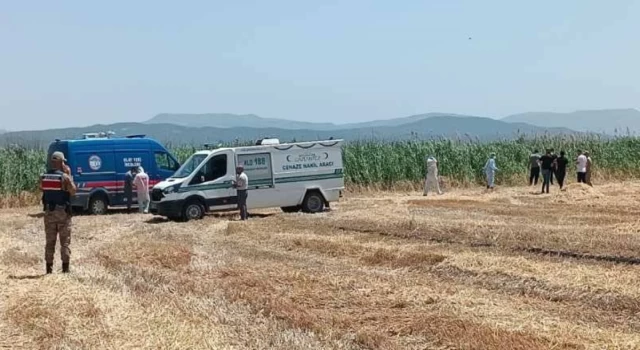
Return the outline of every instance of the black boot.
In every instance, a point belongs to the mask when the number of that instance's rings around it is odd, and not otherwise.
[[[68,262],[66,263],[62,263],[62,272],[65,273],[69,273],[69,264]]]
[[[53,269],[53,264],[51,264],[47,263],[46,266],[46,274],[51,274]]]

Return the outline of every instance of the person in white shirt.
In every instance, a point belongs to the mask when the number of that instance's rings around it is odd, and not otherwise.
[[[133,181],[133,185],[135,186],[137,194],[137,199],[140,213],[148,214],[149,210],[150,197],[149,192],[149,176],[145,173],[143,168],[140,165],[135,172],[135,176]]]
[[[587,158],[582,151],[578,151],[579,155],[576,162],[577,170],[577,181],[580,183],[586,183],[587,164],[588,160]]]
[[[443,194],[439,187],[438,172],[437,161],[433,155],[430,155],[426,161],[426,179],[424,185],[423,195],[427,197],[428,191],[430,186],[434,186],[436,189],[438,194]]]
[[[591,181],[592,167],[592,157],[591,159],[590,154],[588,151],[584,151],[584,154],[587,159],[586,167],[585,182],[587,184],[590,186],[593,186]]]
[[[248,184],[248,178],[244,171],[243,165],[236,168],[236,181],[234,182],[234,186],[237,190],[238,202],[238,206],[240,213],[240,220],[247,220],[248,218],[247,205],[246,207]]]

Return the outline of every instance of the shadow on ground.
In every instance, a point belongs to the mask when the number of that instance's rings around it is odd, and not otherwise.
[[[9,274],[8,279],[19,280],[33,280],[42,278],[46,276],[45,274],[40,274],[38,275],[10,275]]]
[[[237,213],[213,213],[205,216],[206,217],[210,217],[223,220],[236,221],[239,219]],[[157,217],[157,216],[145,221],[145,223],[150,224],[161,224],[170,223],[176,221],[163,217]],[[256,218],[262,219],[271,217],[277,215],[276,213],[252,213],[254,214],[249,214],[249,218],[257,219]]]

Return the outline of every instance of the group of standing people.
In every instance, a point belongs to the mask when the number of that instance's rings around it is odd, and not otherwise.
[[[559,188],[563,188],[569,161],[565,155],[565,151],[561,151],[559,156],[555,154],[553,149],[547,149],[544,155],[540,155],[536,149],[529,157],[529,166],[530,170],[529,183],[530,186],[537,185],[541,173],[543,176],[541,193],[549,193],[549,186],[553,184],[554,175],[558,182]],[[577,179],[578,183],[585,183],[591,185],[591,169],[592,161],[588,151],[578,151],[578,156],[576,161]]]
[[[529,183],[530,185],[537,185],[540,174],[542,174],[542,188],[541,193],[549,193],[549,189],[550,185],[553,185],[553,178],[555,177],[558,183],[560,189],[562,189],[564,185],[564,181],[566,177],[567,166],[569,163],[564,151],[561,151],[559,156],[555,154],[554,149],[547,149],[544,155],[540,155],[536,149],[529,157],[530,172]]]
[[[133,200],[133,189],[135,188],[137,195],[137,200],[139,208],[139,212],[146,214],[149,212],[150,197],[149,190],[149,176],[144,171],[143,166],[136,166],[138,167],[133,167],[125,174],[124,189],[127,205],[127,210],[130,211]]]
[[[549,193],[549,188],[554,182],[555,177],[561,190],[564,186],[569,160],[563,151],[556,155],[553,148],[549,148],[542,156],[536,149],[529,157],[529,168],[530,172],[529,181],[530,186],[537,185],[542,174],[542,186],[541,193]],[[577,159],[575,160],[577,175],[577,182],[587,184],[591,186],[592,160],[588,151],[584,151],[579,150]],[[435,187],[438,194],[442,194],[439,184],[437,161],[433,155],[429,155],[425,160],[426,166],[426,178],[424,184],[423,196],[427,196],[430,187]],[[487,190],[493,190],[495,185],[495,174],[499,170],[496,164],[496,153],[491,153],[482,170],[486,176]]]

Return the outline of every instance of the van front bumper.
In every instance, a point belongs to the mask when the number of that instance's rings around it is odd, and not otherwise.
[[[184,203],[184,200],[175,200],[173,201],[169,201],[153,202],[155,208],[152,209],[152,213],[161,216],[172,218],[180,217],[182,215],[182,211]]]

